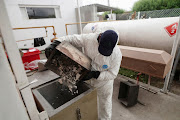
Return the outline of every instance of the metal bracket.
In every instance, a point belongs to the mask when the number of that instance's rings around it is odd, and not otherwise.
[[[49,120],[49,119],[48,115],[46,111],[41,111],[43,112],[39,113],[39,116],[40,120]]]
[[[142,88],[154,94],[158,94],[156,93],[158,92],[151,89],[150,88],[151,84],[150,86],[151,77],[150,74],[148,80],[148,84],[147,88],[143,86],[139,86]]]
[[[150,86],[151,76],[149,74],[148,83],[147,87],[145,87],[141,85],[140,84],[140,88],[142,88],[148,91],[149,92],[156,94],[157,92],[151,89],[150,90]],[[139,84],[139,76],[143,73],[138,73],[137,76],[137,84]]]
[[[168,94],[169,90],[165,91],[162,89],[160,89],[160,92],[166,94]]]

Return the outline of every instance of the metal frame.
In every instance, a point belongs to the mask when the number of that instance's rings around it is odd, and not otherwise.
[[[33,19],[29,19],[29,16],[27,12],[27,7],[40,8],[53,8],[55,12],[55,16],[56,16],[55,18],[45,18],[48,19],[54,19],[59,18],[59,17],[57,17],[57,12],[56,9],[60,9],[60,6],[56,5],[37,5],[23,4],[18,4],[19,8],[23,8],[25,10],[26,14],[27,15],[25,15],[28,20],[35,20]],[[61,13],[60,15],[60,19],[61,17]]]
[[[0,16],[4,16],[2,17],[0,17],[0,23],[1,31],[3,38],[3,42],[9,59],[11,67],[11,69],[15,78],[16,82],[14,82],[14,86],[17,86],[17,88],[20,92],[21,95],[19,95],[20,99],[22,99],[26,107],[29,118],[33,120],[41,120],[41,118],[46,118],[47,120],[49,119],[45,111],[41,113],[38,112],[35,102],[33,97],[32,92],[29,85],[29,81],[28,81],[20,55],[13,33],[12,28],[8,14],[6,1],[4,0],[0,0]],[[22,95],[22,98],[21,97]]]
[[[176,37],[173,43],[172,51],[171,52],[172,57],[173,56],[170,68],[170,70],[167,75],[165,79],[164,85],[161,91],[161,92],[166,93],[168,93],[168,86],[170,79],[170,77],[173,65],[176,53],[178,46],[178,45],[180,38],[180,16],[179,18],[179,22],[176,34]]]
[[[53,29],[53,33],[54,37],[51,41],[55,40],[56,39],[57,39],[56,35],[58,34],[55,32],[55,27],[53,26],[40,26],[38,27],[27,27],[17,28],[13,28],[13,30],[17,30],[26,29],[31,29],[44,28],[46,33],[46,38],[48,36],[47,33],[47,29],[48,27],[52,27]],[[30,38],[32,39],[28,39],[16,41],[17,42],[26,41],[27,40],[31,40],[35,38]]]
[[[141,88],[146,90],[152,93],[156,94],[158,92],[156,91],[155,91],[150,88],[151,87],[150,83],[151,81],[151,77],[152,76],[148,75],[148,83],[146,87],[141,85],[139,85],[139,78],[142,73],[138,73],[137,76],[136,81],[137,79],[137,83]]]
[[[152,90],[150,87],[152,86],[150,84],[151,78],[150,74],[148,78],[148,83],[147,87],[145,87],[140,85],[140,87],[154,94],[157,94],[157,91]]]
[[[169,91],[171,91],[171,85],[173,81],[177,67],[180,57],[180,46],[177,50],[177,55],[174,62],[171,74],[169,83],[168,88]]]
[[[2,39],[1,35],[0,37],[0,74],[1,78],[0,89],[0,95],[2,96],[0,106],[2,107],[0,107],[2,114],[1,115],[1,119],[9,119],[13,117],[15,119],[23,120],[25,119],[29,119],[29,117],[26,111],[26,110],[25,106],[20,96],[20,92],[16,87],[15,78],[9,64],[7,57],[5,53],[4,45]],[[17,105],[18,107],[18,113],[16,112],[17,110]],[[7,113],[9,115],[4,114],[2,113]],[[10,102],[10,106],[9,104]]]
[[[43,8],[60,8],[60,6],[58,5],[39,5],[25,4],[18,4],[20,8],[21,7],[36,7],[40,8],[38,7]]]

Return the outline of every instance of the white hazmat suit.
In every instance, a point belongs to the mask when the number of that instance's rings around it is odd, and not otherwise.
[[[94,71],[100,71],[100,74],[98,78],[96,79],[92,79],[92,85],[97,88],[98,100],[98,116],[99,120],[111,120],[112,112],[112,103],[113,85],[114,79],[115,79],[119,71],[120,66],[122,58],[122,55],[120,50],[118,46],[116,45],[113,50],[112,54],[109,56],[104,56],[99,53],[98,48],[98,44],[99,46],[97,39],[99,35],[99,33],[88,33],[90,34],[73,35],[65,36],[58,39],[55,39],[61,42],[64,41],[66,41],[77,47],[84,47],[84,51],[87,56],[92,60],[91,66],[92,66],[91,70]]]

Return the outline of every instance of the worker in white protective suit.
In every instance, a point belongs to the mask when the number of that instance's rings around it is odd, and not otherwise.
[[[92,59],[91,68],[91,72],[83,79],[86,80],[91,79],[92,81],[93,86],[97,88],[98,100],[98,114],[99,120],[111,120],[112,112],[112,104],[113,84],[114,80],[118,74],[122,58],[122,55],[120,50],[118,46],[117,47],[118,39],[118,33],[113,30],[107,30],[101,33],[93,33],[77,35],[71,35],[65,36],[55,40],[50,46],[46,48],[45,53],[48,59],[52,50],[59,44],[63,41],[67,41],[71,43],[73,45],[77,47],[84,47],[84,51],[87,56]]]

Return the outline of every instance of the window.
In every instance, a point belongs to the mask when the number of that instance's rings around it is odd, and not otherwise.
[[[35,19],[50,18],[56,18],[55,12],[54,8],[44,8],[30,7],[25,8],[27,9],[27,12],[29,19]]]
[[[40,19],[55,18],[61,18],[60,7],[61,6],[55,6],[51,5],[49,6],[43,5],[45,6],[31,5],[19,5],[22,15],[24,19]]]

